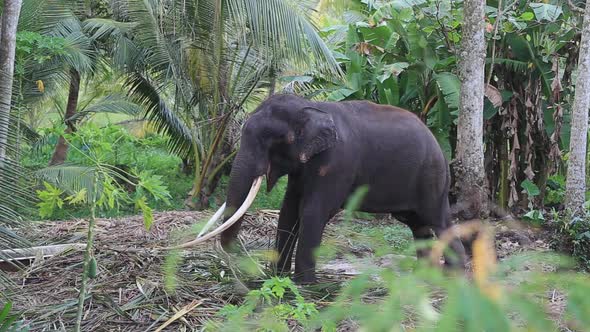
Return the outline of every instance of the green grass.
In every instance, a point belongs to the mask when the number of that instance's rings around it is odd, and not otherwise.
[[[344,231],[354,244],[355,240],[360,244],[365,244],[371,249],[379,253],[384,250],[389,253],[402,253],[408,250],[412,244],[413,238],[412,234],[409,228],[401,223],[389,224],[383,224],[377,221],[363,223],[353,222],[349,223],[348,230]]]

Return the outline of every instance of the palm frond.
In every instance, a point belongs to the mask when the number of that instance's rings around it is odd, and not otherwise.
[[[284,58],[299,59],[305,62],[309,62],[322,71],[329,74],[339,74],[340,70],[337,63],[332,54],[319,35],[308,14],[314,11],[313,2],[307,1],[283,0],[269,0],[264,2],[253,0],[228,0],[232,20],[244,31],[248,31],[258,48],[262,50],[270,50],[270,58]]]
[[[6,157],[0,159],[0,250],[15,248],[25,248],[30,246],[30,243],[23,237],[12,230],[23,225],[24,221],[21,215],[24,212],[28,212],[32,206],[35,199],[32,194],[30,178],[32,178],[25,169],[22,168],[19,163],[14,161],[10,156],[14,150],[13,144],[9,143],[14,141],[14,133],[11,126],[8,135],[8,142],[5,148],[8,153]],[[4,285],[12,285],[8,277],[0,270],[0,282]]]
[[[144,77],[137,73],[129,77],[126,85],[129,89],[131,99],[140,105],[145,107],[144,115],[146,119],[153,123],[157,131],[169,135],[169,148],[171,152],[177,154],[182,157],[189,157],[192,153],[192,143],[193,139],[191,131],[183,121],[171,110],[166,106],[165,102],[161,99],[159,91]]]
[[[11,115],[13,123],[12,126],[15,133],[18,129],[18,133],[15,135],[19,135],[18,140],[22,143],[29,143],[34,142],[40,139],[40,135],[24,121],[24,119],[13,112]]]
[[[93,73],[96,68],[98,55],[91,39],[83,31],[80,21],[75,18],[71,18],[58,23],[53,31],[53,35],[65,38],[65,54],[60,57],[62,61],[68,64],[70,68],[74,68],[81,73]]]
[[[145,55],[132,39],[133,37],[133,30],[139,25],[135,22],[124,22],[111,19],[97,18],[92,18],[83,21],[83,30],[89,35],[92,40],[99,40],[103,42],[110,39],[114,45],[110,49],[112,61],[111,65],[113,65],[118,69],[124,71],[132,72],[136,70],[136,66],[140,70],[144,63],[142,61]]]
[[[130,101],[128,97],[117,93],[113,93],[105,96],[94,101],[82,110],[76,113],[73,118],[68,120],[77,120],[91,114],[98,113],[105,113],[124,114],[134,116],[138,116],[143,110],[139,105]]]
[[[88,32],[91,39],[95,40],[108,38],[113,37],[117,37],[123,34],[129,34],[137,25],[137,23],[131,22],[121,22],[109,19],[97,18],[92,18],[84,21],[83,26],[84,31]]]
[[[21,212],[31,209],[31,203],[36,200],[31,190],[32,186],[30,174],[17,163],[9,158],[4,158],[0,167],[0,224],[11,225],[15,226],[23,220],[20,218]]]
[[[70,194],[74,194],[84,189],[90,193],[94,192],[94,186],[93,186],[96,169],[95,167],[74,165],[70,164],[63,164],[61,165],[50,166],[36,171],[35,174],[38,179],[51,183]]]
[[[183,66],[184,53],[186,45],[181,38],[174,33],[175,22],[171,22],[171,13],[163,12],[167,8],[162,8],[162,4],[157,1],[129,1],[128,6],[129,19],[136,23],[133,36],[134,43],[140,48],[144,50],[141,57],[136,58],[151,72],[153,78],[156,74],[162,82],[172,81],[177,91],[176,93],[185,103],[192,98],[194,88],[191,84],[187,72]],[[135,64],[135,71],[140,71],[144,69]],[[168,31],[167,28],[172,28],[172,31]]]
[[[23,2],[19,19],[19,31],[34,31],[42,33],[48,33],[54,29],[57,24],[64,20],[75,18],[71,1],[65,0],[24,0]]]

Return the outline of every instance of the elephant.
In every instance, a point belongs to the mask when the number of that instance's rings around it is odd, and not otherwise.
[[[426,125],[413,113],[401,108],[364,101],[316,102],[291,94],[276,94],[263,101],[246,121],[242,129],[241,144],[232,166],[227,192],[225,216],[226,222],[206,236],[188,243],[185,247],[198,243],[219,234],[223,249],[231,249],[238,234],[243,214],[252,202],[259,188],[262,177],[266,176],[267,190],[271,191],[279,178],[288,175],[287,188],[279,215],[275,247],[278,252],[278,261],[274,264],[278,273],[287,274],[291,271],[293,253],[296,247],[294,280],[299,283],[314,283],[316,279],[314,250],[319,247],[326,224],[343,206],[351,194],[362,185],[368,186],[368,190],[358,210],[371,213],[390,214],[408,226],[416,240],[423,240],[438,236],[451,226],[448,194],[450,178],[448,163],[436,139]],[[445,256],[445,264],[452,268],[465,267],[465,250],[459,238],[455,238],[450,245],[453,254]],[[417,250],[419,258],[428,254],[423,250]]]

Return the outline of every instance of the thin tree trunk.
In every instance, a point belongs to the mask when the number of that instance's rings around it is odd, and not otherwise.
[[[579,214],[583,212],[585,199],[586,181],[585,166],[587,142],[588,118],[588,113],[590,106],[590,0],[586,0],[586,5],[583,23],[583,27],[578,62],[578,75],[575,87],[575,93],[571,123],[570,153],[567,170],[566,195],[565,199],[566,205],[566,209],[573,214]]]
[[[458,212],[461,219],[469,219],[488,216],[486,183],[484,165],[483,124],[484,90],[484,71],[486,48],[484,32],[485,24],[484,15],[485,1],[477,0],[465,0],[464,7],[463,40],[462,38],[459,64],[461,85],[459,119],[457,131],[457,142],[456,157],[453,168],[455,172]]]
[[[22,2],[21,0],[5,0],[1,24],[0,63],[0,166],[6,155],[6,147],[8,139],[8,130],[10,115],[13,80],[15,55],[16,39],[17,28]]]
[[[70,119],[76,114],[80,85],[80,74],[74,69],[70,69],[70,83],[69,92],[65,115],[64,116],[64,122],[67,126],[65,132],[69,134],[75,131],[75,127],[73,121]],[[60,136],[49,165],[59,165],[64,163],[67,158],[68,148],[69,147],[68,143],[63,136]]]
[[[271,97],[273,94],[274,96],[276,85],[276,72],[274,68],[274,65],[271,65],[269,75],[269,86],[268,97]]]

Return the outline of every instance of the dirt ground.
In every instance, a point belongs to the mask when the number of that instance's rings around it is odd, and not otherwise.
[[[173,255],[159,249],[173,243],[194,238],[195,231],[190,228],[210,215],[204,212],[170,211],[155,214],[155,221],[150,231],[146,231],[141,216],[135,216],[117,219],[101,219],[97,220],[94,255],[98,263],[98,276],[90,281],[91,296],[87,299],[83,327],[89,331],[140,331],[155,330],[171,317],[183,309],[192,309],[163,330],[169,331],[188,331],[195,326],[201,326],[227,303],[238,303],[248,288],[255,288],[257,284],[236,284],[242,273],[212,242],[184,252],[182,258],[175,260]],[[70,330],[74,320],[83,258],[82,252],[72,251],[49,258],[36,260],[19,272],[10,273],[15,284],[10,289],[15,290],[9,297],[13,299],[15,309],[24,311],[33,331]],[[411,236],[407,229],[393,219],[379,220],[356,219],[347,224],[338,217],[329,224],[323,243],[333,243],[336,252],[332,257],[321,261],[318,273],[321,280],[341,282],[356,275],[368,264],[395,268],[397,259],[407,258]],[[547,251],[549,247],[544,232],[514,221],[491,222],[496,232],[496,247],[499,260],[524,251]],[[240,233],[241,244],[253,255],[273,247],[278,211],[261,210],[247,215]],[[40,244],[84,243],[88,221],[82,220],[46,222],[33,226],[31,231]],[[381,256],[367,243],[364,233],[384,234],[389,244],[400,248],[398,253]],[[556,316],[563,308],[563,296],[548,293],[555,305],[553,310]],[[176,275],[168,272],[174,269],[174,262],[178,262]],[[350,255],[342,255],[342,250],[359,259],[350,260]],[[0,291],[9,292],[7,287]]]

